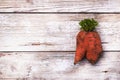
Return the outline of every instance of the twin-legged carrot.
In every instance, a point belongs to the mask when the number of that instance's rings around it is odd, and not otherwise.
[[[81,26],[82,31],[79,32],[76,39],[76,50],[74,64],[75,64],[82,60],[84,56],[85,57],[86,57],[89,62],[93,64],[95,64],[100,56],[102,52],[102,47],[101,40],[99,34],[95,31],[94,30],[97,25],[98,25],[97,21],[96,21],[93,19],[85,19],[81,21],[80,24],[82,27]]]

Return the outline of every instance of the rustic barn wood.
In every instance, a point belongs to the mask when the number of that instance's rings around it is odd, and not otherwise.
[[[76,52],[1,52],[0,55],[0,77],[1,79],[4,78],[7,80],[6,78],[11,79],[20,78],[20,80],[21,80],[24,78],[29,78],[26,80],[67,80],[65,79],[74,80],[120,80],[120,67],[119,69],[120,63],[120,52],[104,52],[103,55],[97,64],[93,65],[92,65],[86,60],[81,61],[80,63],[74,66],[73,63],[74,53]]]
[[[0,20],[1,18],[0,25],[0,51],[75,51],[76,41],[76,36],[79,31],[80,31],[79,24],[78,24],[81,19],[86,18],[95,18],[99,23],[97,30],[99,33],[101,37],[103,47],[104,51],[116,51],[114,50],[120,51],[120,45],[117,43],[120,43],[119,38],[120,40],[120,34],[119,36],[120,30],[119,26],[120,22],[120,14],[26,14],[0,14]]]
[[[120,23],[120,0],[0,0],[0,80],[120,80],[120,67],[119,69],[120,63],[120,27],[119,29]],[[98,31],[101,37],[103,47],[104,51],[103,54],[97,64],[92,65],[85,59],[78,64],[77,65],[73,65],[75,51],[76,45],[76,35],[80,30],[78,22],[83,19],[86,18],[94,18],[100,23],[96,30]]]
[[[0,0],[0,12],[120,12],[120,0]]]

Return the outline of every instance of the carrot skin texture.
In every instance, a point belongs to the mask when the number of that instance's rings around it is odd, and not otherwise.
[[[88,32],[85,38],[85,42],[87,42],[87,49],[86,47],[87,50],[86,57],[88,61],[92,64],[95,64],[100,56],[102,52],[102,49],[101,40],[98,33],[96,32]]]
[[[74,65],[80,61],[81,59],[82,61],[82,59],[85,55],[85,49],[84,40],[86,33],[85,31],[80,31],[77,36],[76,39],[76,50],[74,62]]]
[[[92,64],[95,64],[98,60],[101,54],[103,49],[102,48],[101,41],[99,35],[95,30],[96,26],[98,26],[98,22],[92,18],[93,19],[86,18],[88,19],[81,20],[79,23],[80,27],[81,25],[81,29],[82,31],[78,34],[77,38],[76,51],[74,63],[75,64],[80,61],[83,57],[86,57],[88,61]],[[85,33],[85,35],[83,34],[81,33]]]

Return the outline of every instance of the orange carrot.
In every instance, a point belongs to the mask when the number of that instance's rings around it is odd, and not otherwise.
[[[102,47],[100,38],[99,34],[95,31],[94,30],[97,25],[98,25],[97,21],[96,21],[93,19],[85,19],[83,20],[79,23],[81,26],[82,31],[79,32],[76,39],[77,40],[76,43],[77,41],[76,48],[76,52],[75,56],[74,63],[75,64],[82,60],[83,57],[85,56],[90,63],[95,64],[100,56],[100,55],[102,52]]]
[[[86,57],[89,62],[93,64],[95,64],[100,56],[102,52],[102,47],[100,38],[97,32],[88,32],[85,39],[86,39],[86,40],[88,44],[87,43],[87,47],[86,50],[87,48],[86,53]]]
[[[79,32],[76,39],[77,40],[76,43],[77,41],[76,46],[76,51],[74,63],[75,64],[78,62],[84,57],[85,53],[84,42],[84,38],[86,34],[86,32],[84,31],[80,31],[82,32]]]

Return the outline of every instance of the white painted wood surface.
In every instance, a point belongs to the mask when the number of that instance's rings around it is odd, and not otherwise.
[[[0,0],[0,80],[120,80],[120,38],[120,13],[120,0]],[[95,18],[99,23],[97,30],[100,34],[104,51],[108,51],[101,56],[100,60],[96,65],[92,65],[85,59],[78,64],[74,66],[73,64],[76,44],[76,35],[79,31],[79,27],[78,22],[85,18]],[[91,12],[94,14],[81,14],[78,12],[84,12],[86,13]],[[97,14],[97,12],[102,13],[111,13],[109,14]],[[27,12],[28,13],[21,13],[18,12]],[[46,12],[46,14],[40,13],[42,12]],[[58,13],[52,13],[56,11]],[[74,14],[70,12],[76,12]],[[9,51],[7,52],[1,52],[3,51]],[[23,52],[27,50],[29,52]],[[16,51],[22,51],[20,52],[15,52]],[[17,12],[19,13],[14,13],[12,12]],[[61,12],[66,12],[64,14]],[[8,52],[12,50],[13,52]]]
[[[76,52],[7,52],[1,52],[0,55],[0,80],[3,78],[5,78],[5,80],[13,79],[13,80],[17,78],[21,79],[25,78],[28,80],[68,80],[66,79],[73,80],[120,80],[120,67],[119,69],[120,63],[120,52],[104,52],[103,55],[97,64],[93,65],[90,64],[86,59],[82,61],[78,64],[74,66],[73,64],[74,54]]]
[[[103,47],[104,51],[111,51],[120,50],[120,34],[119,36],[120,30],[119,26],[120,24],[120,14],[26,14],[0,14],[0,51],[75,51],[76,43],[76,36],[79,31],[80,31],[79,24],[78,24],[81,19],[88,18],[94,18],[99,22],[99,26],[97,27],[97,31],[98,31],[101,37]]]
[[[120,12],[120,0],[0,0],[0,12]]]

